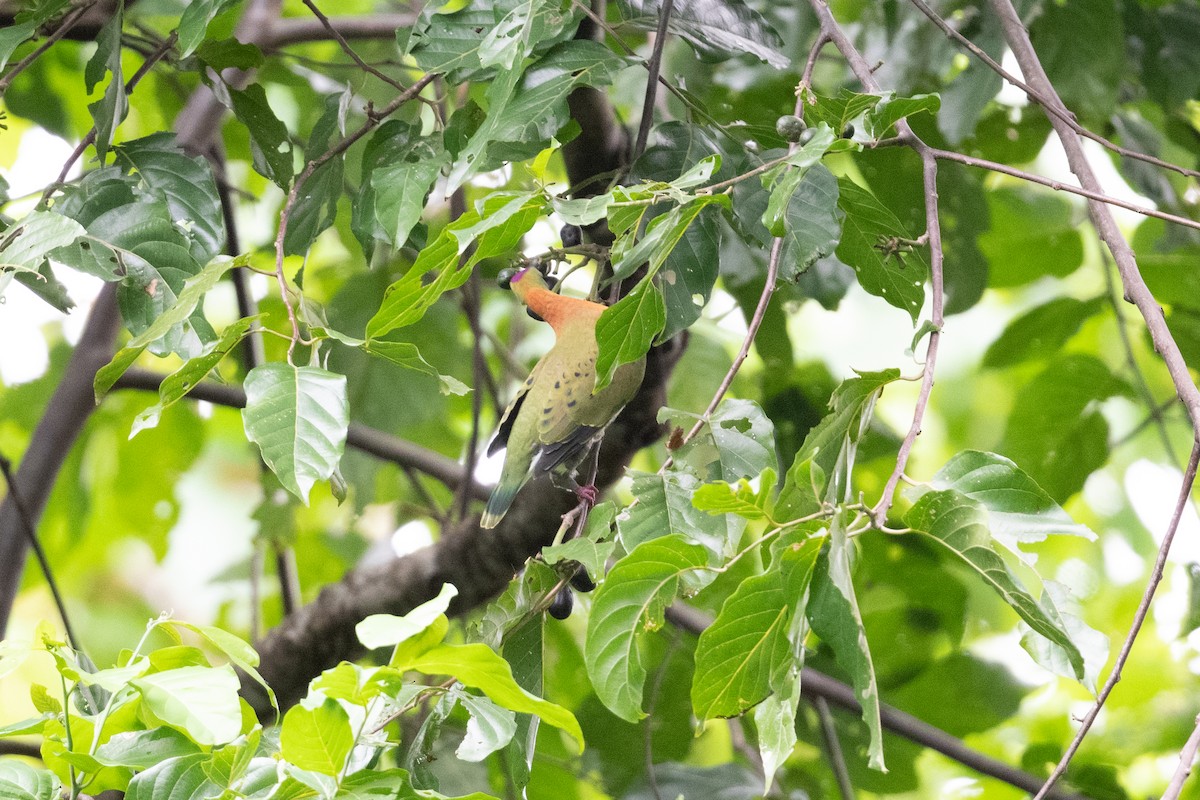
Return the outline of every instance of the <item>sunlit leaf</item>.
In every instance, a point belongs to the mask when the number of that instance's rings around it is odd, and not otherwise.
[[[280,733],[280,751],[283,758],[302,769],[335,776],[340,775],[355,740],[348,714],[337,701],[327,697],[321,704],[311,708],[300,705],[293,706],[284,717]]]

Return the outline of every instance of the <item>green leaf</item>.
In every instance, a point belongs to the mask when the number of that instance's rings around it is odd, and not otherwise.
[[[211,165],[201,156],[189,156],[180,148],[173,133],[156,133],[115,147],[116,163],[134,170],[144,187],[162,193],[173,220],[187,230],[189,238],[199,246],[192,253],[200,262],[209,262],[219,255],[226,242],[226,233],[220,199]]]
[[[128,767],[140,770],[148,769],[165,760],[199,753],[201,748],[181,732],[169,727],[160,727],[149,730],[129,731],[116,733],[96,749],[95,758],[102,765],[112,767]]]
[[[710,480],[736,481],[742,478],[755,478],[766,468],[775,466],[774,425],[755,401],[727,398],[721,402],[708,420],[704,421],[696,435],[675,451],[675,459],[685,461],[694,471]],[[667,408],[659,411],[658,420],[689,431],[703,417]]]
[[[651,220],[643,237],[631,249],[613,247],[613,277],[618,280],[629,276],[645,263],[648,277],[656,274],[702,210],[715,202],[729,208],[729,199],[725,194],[701,196]],[[622,241],[628,241],[631,236],[626,236]]]
[[[596,365],[597,375],[593,392],[598,392],[610,384],[616,371],[621,365],[638,361],[645,356],[657,335],[663,331],[666,321],[665,303],[661,292],[652,280],[646,279],[640,283],[622,299],[602,313],[596,325],[596,334],[598,349]]]
[[[594,508],[589,513],[587,534],[558,545],[544,547],[541,552],[543,560],[551,566],[564,562],[577,562],[592,576],[603,577],[608,559],[612,554],[616,545],[615,541],[595,541],[591,534],[596,528],[603,527],[603,535],[611,536],[610,527],[615,516],[615,507],[610,501]]]
[[[643,689],[646,678],[646,633],[662,627],[664,610],[675,598],[681,586],[696,586],[697,572],[706,566],[708,559],[706,550],[676,533],[641,543],[615,565],[595,595],[585,642],[585,659],[588,673],[597,696],[613,713],[629,722],[636,722],[646,716],[641,708]]]
[[[1106,635],[1088,626],[1081,618],[1082,612],[1077,599],[1073,597],[1068,587],[1055,581],[1043,580],[1043,594],[1039,599],[1039,605],[1049,619],[1059,621],[1062,628],[1076,645],[1083,660],[1083,677],[1078,679],[1092,694],[1096,693],[1101,670],[1107,664],[1110,648],[1109,640]],[[1038,635],[1033,631],[1027,631],[1021,640],[1021,645],[1038,664],[1056,674],[1071,678],[1077,678],[1071,652],[1058,644]]]
[[[845,441],[857,441],[862,414],[870,411],[886,385],[898,379],[900,374],[898,369],[889,369],[878,372],[861,372],[858,377],[844,380],[833,393],[830,399],[831,412],[810,430],[796,456],[797,463],[810,459],[823,476],[833,473]]]
[[[718,60],[744,53],[752,55],[778,69],[792,67],[792,61],[782,53],[783,42],[764,17],[740,0],[694,0],[674,7],[668,22],[668,31],[688,42],[705,60]],[[661,0],[621,0],[622,13],[627,23],[650,31],[657,30],[661,6]]]
[[[98,402],[150,344],[166,335],[191,317],[206,295],[230,269],[243,265],[248,261],[248,257],[231,258],[220,255],[197,274],[186,281],[174,304],[157,316],[149,326],[131,340],[115,355],[110,363],[98,371],[94,380],[94,390]]]
[[[286,192],[291,184],[294,172],[293,153],[286,126],[278,118],[269,105],[262,84],[252,83],[244,89],[229,88],[228,92],[231,102],[231,110],[239,121],[246,126],[250,137],[254,168]]]
[[[10,759],[0,762],[0,800],[57,800],[61,796],[62,786],[58,778],[51,771],[36,768],[28,764]]]
[[[805,102],[804,107],[805,118],[811,121],[820,121],[825,123],[834,131],[840,133],[846,126],[876,107],[884,97],[880,94],[856,93],[846,89],[841,89],[836,96],[824,96],[808,90],[804,93]]]
[[[1094,541],[1097,535],[1086,526],[1075,522],[1037,483],[1010,460],[992,453],[968,450],[955,455],[929,482],[934,489],[953,489],[980,503],[988,510],[989,528],[993,536],[1016,554],[1028,559],[1017,545],[1042,541],[1050,534],[1076,535]]]
[[[122,51],[121,34],[124,17],[124,3],[119,3],[112,15],[102,28],[96,38],[97,48],[85,68],[85,82],[89,95],[107,72],[112,74],[101,99],[88,106],[96,131],[94,145],[98,160],[103,165],[115,131],[128,112],[128,100],[125,93],[121,59]]]
[[[409,639],[428,628],[435,620],[446,612],[452,599],[459,594],[457,588],[451,584],[444,584],[436,597],[419,605],[407,614],[402,616],[387,614],[373,614],[358,622],[355,628],[356,635],[360,643],[368,649],[373,649],[397,645]]]
[[[735,487],[723,481],[703,485],[693,494],[692,501],[696,508],[714,515],[732,513],[748,520],[764,519],[767,515],[757,502],[757,495],[744,478]]]
[[[408,36],[407,47],[401,42],[401,49],[413,57],[417,65],[426,72],[444,73],[449,84],[457,84],[473,78],[482,68],[479,53],[483,30],[490,28],[496,24],[495,4],[480,2],[468,3],[466,7],[449,14],[434,13],[434,7],[427,7],[427,22],[419,21]],[[404,32],[397,30],[398,41]]]
[[[1117,104],[1119,88],[1127,76],[1126,49],[1121,13],[1114,0],[1075,0],[1070,3],[1050,5],[1029,24],[1029,33],[1043,68],[1068,108],[1093,119],[1107,119]]]
[[[0,69],[4,68],[12,54],[18,46],[31,37],[47,22],[59,15],[70,7],[70,0],[48,0],[50,1],[22,6],[13,19],[4,29],[0,29]]]
[[[185,58],[193,53],[204,40],[209,23],[226,8],[233,4],[236,0],[197,0],[188,3],[184,9],[178,28],[178,40],[179,58]]]
[[[348,714],[337,701],[326,697],[320,705],[310,708],[300,705],[293,706],[285,715],[280,732],[280,754],[286,760],[302,769],[336,777],[341,773],[355,740]]]
[[[839,190],[838,205],[846,214],[843,224],[842,239],[836,251],[837,257],[854,269],[862,286],[868,293],[882,298],[892,305],[908,312],[915,324],[924,300],[924,284],[929,275],[929,266],[922,248],[889,254],[890,243],[897,238],[910,240],[914,238],[903,226],[895,214],[868,191],[849,179],[841,178],[838,182]]]
[[[430,190],[448,159],[443,151],[440,139],[433,137],[422,137],[420,125],[411,125],[398,121],[389,121],[376,132],[369,147],[370,175],[369,183],[374,205],[374,216],[391,243],[398,248],[403,246],[420,217]],[[368,154],[364,154],[364,168],[367,169]]]
[[[764,785],[763,794],[769,793],[778,770],[792,753],[798,740],[796,732],[796,718],[800,692],[798,679],[792,681],[789,690],[785,693],[776,692],[755,707],[753,719],[758,736],[758,748],[763,763]]]
[[[785,475],[784,481],[771,512],[774,518],[780,522],[784,523],[812,515],[820,510],[825,493],[825,476],[820,466],[814,463],[811,456],[802,457],[798,454],[792,466]]]
[[[1104,363],[1090,355],[1072,354],[1059,357],[1047,364],[1045,369],[1019,390],[1009,417],[1002,450],[1009,456],[1056,501],[1062,502],[1081,489],[1088,476],[1106,462],[1108,454],[1108,425],[1097,406],[1099,402],[1118,395],[1132,396],[1132,389],[1112,373]]]
[[[716,212],[710,211],[698,216],[667,256],[659,271],[659,284],[664,298],[666,321],[659,338],[666,341],[687,328],[699,318],[710,297],[718,275],[721,230]]]
[[[822,123],[812,129],[814,134],[806,144],[788,157],[787,167],[781,171],[773,171],[763,175],[763,186],[771,191],[767,207],[761,220],[772,236],[779,237],[785,235],[787,229],[788,209],[792,199],[810,168],[818,163],[835,140],[835,134],[826,124]]]
[[[220,794],[220,788],[210,781],[204,768],[212,756],[203,752],[164,760],[137,775],[130,782],[125,794],[126,800],[175,800],[179,798],[196,799]]]
[[[492,753],[506,746],[512,739],[517,730],[516,716],[513,711],[500,707],[485,697],[480,697],[463,692],[456,692],[459,701],[470,714],[464,738],[455,752],[461,760],[469,762],[479,762]]]
[[[1084,255],[1083,243],[1074,206],[1069,200],[1058,193],[1021,186],[999,186],[985,193],[991,225],[978,239],[978,246],[989,262],[989,286],[996,288],[1020,286],[1047,275],[1063,277],[1072,273],[1082,264]]]
[[[223,744],[232,740],[241,732],[241,712],[237,695],[239,684],[235,673],[230,666],[217,667],[185,666],[143,676],[130,683],[141,693],[143,705],[165,722],[186,732],[192,740],[201,745]]]
[[[327,159],[309,175],[302,185],[289,215],[284,241],[284,253],[292,255],[305,254],[319,235],[333,224],[336,217],[338,201],[343,191],[344,154],[338,153],[330,156],[330,141],[340,134],[339,123],[344,117],[345,103],[349,102],[349,90],[342,93],[332,93],[325,96],[324,111],[313,127],[305,152],[306,160],[313,162],[321,158]]]
[[[1085,679],[1084,657],[1064,627],[1061,617],[1040,605],[1013,574],[992,546],[992,537],[986,525],[986,512],[981,504],[957,491],[949,489],[930,492],[921,497],[905,516],[906,524],[940,544],[976,571],[1017,613],[1036,632],[1064,650],[1076,679]]]
[[[555,0],[520,0],[484,35],[479,47],[480,64],[484,67],[498,66],[503,69],[512,69],[524,59],[532,54],[539,43],[560,33],[574,20],[572,14],[563,14],[563,4]]]
[[[382,357],[394,364],[434,377],[439,381],[440,389],[443,394],[464,395],[470,392],[470,388],[452,376],[443,375],[425,360],[415,345],[409,342],[396,342],[373,339],[363,343],[363,349],[370,354]]]
[[[481,690],[495,703],[513,711],[538,715],[543,721],[568,733],[582,748],[585,742],[576,717],[568,710],[525,691],[514,680],[510,665],[492,649],[482,644],[449,645],[443,644],[433,647],[405,662],[395,666],[400,669],[410,669],[431,675],[451,675],[464,685]]]
[[[264,680],[257,670],[260,662],[259,655],[251,645],[236,635],[214,626],[199,625],[175,619],[163,620],[162,625],[165,629],[182,628],[197,634],[229,659],[237,668],[246,673],[265,690],[273,706],[276,706],[274,691]]]
[[[812,584],[812,595],[805,612],[814,632],[832,648],[838,663],[850,676],[856,698],[862,707],[862,718],[870,732],[868,759],[871,768],[885,772],[880,715],[880,698],[873,664],[851,575],[850,552],[853,546],[847,537],[840,517],[835,517],[829,529],[829,551],[818,560]]]
[[[264,65],[265,57],[260,48],[254,44],[244,43],[233,37],[221,39],[205,39],[195,51],[196,56],[206,65],[217,72],[230,68],[249,70],[255,69]],[[189,9],[201,3],[189,5]]]
[[[70,245],[86,234],[86,230],[77,222],[52,212],[35,211],[13,224],[0,235],[0,275],[9,270],[36,273],[51,250]],[[0,286],[0,297],[4,287]]]
[[[1006,367],[1034,359],[1051,357],[1058,354],[1063,345],[1079,330],[1083,323],[1103,309],[1108,303],[1103,296],[1084,301],[1069,297],[1059,297],[1028,311],[1011,321],[984,354],[981,365],[990,368]]]
[[[789,637],[797,613],[803,614],[802,606],[824,539],[816,537],[781,550],[781,563],[774,565],[764,573],[743,580],[725,602],[714,621],[700,636],[696,646],[696,667],[691,694],[693,707],[700,720],[739,715],[763,700],[785,681],[785,677],[794,665],[793,652],[798,649]]]
[[[307,504],[309,491],[316,481],[329,479],[336,468],[343,452],[348,429],[348,406],[345,377],[317,367],[296,367],[282,363],[270,363],[255,368],[248,374],[244,383],[247,403],[242,415],[247,437],[259,446],[263,459],[287,489]]]
[[[469,277],[473,267],[480,259],[509,251],[531,227],[541,212],[543,200],[539,197],[516,195],[528,199],[514,207],[514,194],[499,192],[486,198],[458,219],[443,229],[434,242],[422,250],[416,261],[406,274],[388,288],[380,308],[366,325],[367,339],[377,339],[396,329],[410,325],[420,320],[442,294],[463,284]],[[459,258],[469,246],[472,237],[478,237],[478,246],[469,259]],[[431,280],[426,280],[429,273],[437,273]],[[470,235],[458,236],[465,231],[470,231]]]
[[[898,120],[923,112],[927,112],[936,115],[941,106],[940,98],[935,94],[926,94],[909,97],[898,97],[887,91],[876,105],[864,114],[864,122],[867,135],[876,140],[885,137]]]
[[[141,412],[134,419],[129,436],[131,439],[143,430],[156,427],[163,411],[183,398],[215,368],[233,348],[237,346],[248,333],[252,325],[262,318],[262,314],[241,319],[226,328],[222,333],[221,338],[202,354],[187,361],[163,380],[159,388],[159,401]],[[118,369],[125,370],[140,353],[139,347],[134,353],[119,353],[112,363],[112,370],[105,374],[105,382],[117,380],[111,374]]]
[[[632,493],[639,500],[616,518],[623,548],[630,551],[653,539],[671,534],[681,534],[691,541],[701,544],[711,552],[714,558],[724,558],[731,555],[745,527],[745,520],[725,515],[712,516],[696,508],[692,503],[692,497],[702,484],[692,473],[680,470],[669,470],[662,474],[637,472],[631,470],[629,474],[633,481]]]

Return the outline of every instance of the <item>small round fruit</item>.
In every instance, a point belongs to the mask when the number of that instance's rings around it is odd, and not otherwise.
[[[573,609],[574,601],[573,595],[571,589],[564,586],[556,595],[552,601],[548,609],[548,613],[554,618],[560,620],[566,620],[571,614]]]
[[[564,224],[560,231],[560,238],[564,248],[579,246],[582,242],[582,231],[580,227],[572,224]]]
[[[784,115],[779,117],[776,123],[776,132],[788,142],[797,142],[800,138],[807,127],[804,121],[797,116],[793,115]]]
[[[855,127],[851,124],[847,124],[843,130],[841,134],[841,138],[846,139],[852,139],[855,134]]]
[[[798,138],[796,143],[802,146],[808,144],[813,139],[816,134],[816,130],[812,128],[808,128],[802,132]]]
[[[499,271],[496,280],[498,286],[503,289],[507,290],[511,290],[511,283],[513,278],[520,269],[509,267]]]
[[[586,568],[580,567],[575,573],[570,580],[570,585],[576,590],[583,593],[587,593],[592,591],[597,587]]]

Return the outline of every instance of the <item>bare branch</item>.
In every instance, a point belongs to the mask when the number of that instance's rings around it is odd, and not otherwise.
[[[818,696],[812,702],[818,716],[822,733],[832,770],[836,778],[842,800],[852,800],[856,797],[829,706],[827,701],[824,697]]]
[[[1197,752],[1200,748],[1200,716],[1196,717],[1196,725],[1180,753],[1179,763],[1166,790],[1162,796],[1161,800],[1177,800],[1192,769],[1196,758]]]
[[[644,151],[653,121],[656,93],[661,66],[662,54],[666,44],[669,22],[675,0],[663,0],[659,10],[659,21],[652,53],[647,65],[648,76],[638,133],[634,147],[632,160],[636,161]]]

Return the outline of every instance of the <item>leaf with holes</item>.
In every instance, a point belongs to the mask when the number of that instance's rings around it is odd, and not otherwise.
[[[650,540],[670,534],[682,534],[690,541],[701,544],[711,552],[714,559],[724,559],[731,555],[745,528],[745,520],[729,515],[711,516],[692,505],[692,497],[701,485],[700,479],[688,471],[673,469],[660,474],[629,471],[633,481],[632,492],[639,500],[616,518],[622,544],[626,550],[631,550]]]
[[[696,415],[667,408],[659,410],[658,421],[690,431],[697,422],[701,423],[698,433],[675,451],[675,457],[687,463],[694,471],[710,480],[734,481],[758,476],[764,469],[775,465],[774,426],[758,404],[751,400],[728,398],[723,400],[708,420]]]
[[[247,403],[242,415],[247,437],[259,446],[263,459],[287,489],[307,504],[309,492],[316,481],[328,479],[337,467],[343,452],[348,428],[348,406],[345,377],[317,367],[297,367],[282,363],[270,363],[255,368],[248,374],[244,383]]]

